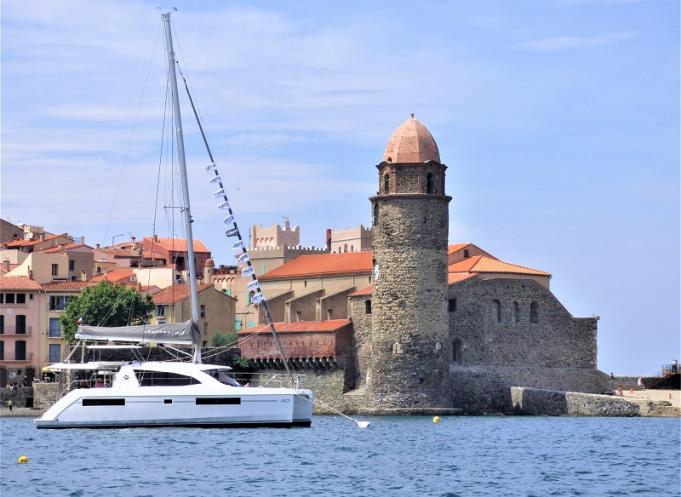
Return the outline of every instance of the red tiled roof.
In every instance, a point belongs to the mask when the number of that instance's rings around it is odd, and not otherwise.
[[[278,333],[322,332],[335,332],[352,323],[347,319],[335,319],[337,320],[315,321],[303,321],[288,323],[279,322],[275,324],[275,328]],[[269,332],[270,328],[266,323],[252,328],[241,330],[240,334],[246,333],[247,334],[254,333]]]
[[[188,247],[186,239],[161,238],[155,239],[151,237],[144,237],[144,243],[153,243],[163,248],[168,251],[185,252],[187,251]],[[193,242],[194,251],[198,253],[209,253],[210,251],[201,241],[195,239]]]
[[[464,242],[466,243],[461,243],[449,244],[448,247],[448,254],[452,254],[452,253],[460,250],[472,244],[470,243],[472,242]]]
[[[130,282],[130,279],[134,272],[132,268],[120,268],[122,269],[117,269],[104,273],[99,274],[92,277],[90,281],[97,282],[102,281],[106,281],[114,283],[121,283]]]
[[[0,277],[0,290],[16,290],[41,291],[41,285],[34,280],[24,276],[12,277],[2,276],[4,277]]]
[[[64,236],[70,238],[68,235],[63,235],[47,234],[43,240],[39,239],[35,240],[15,240],[7,242],[5,245],[8,248],[18,247],[31,246],[39,243],[45,241],[53,239],[60,236]]]
[[[80,291],[84,288],[90,286],[94,286],[96,283],[91,280],[87,281],[77,280],[75,281],[65,281],[53,282],[42,284],[42,289],[45,291]]]
[[[177,284],[167,287],[152,295],[153,302],[157,305],[170,305],[188,298],[190,294],[190,286],[187,284]],[[214,286],[210,284],[198,284],[197,291],[199,293]]]
[[[472,273],[449,273],[448,276],[448,285],[453,285],[462,281],[464,281],[468,279],[476,277],[476,274]]]
[[[93,249],[87,245],[83,243],[71,243],[61,246],[53,247],[41,251],[41,253],[46,253],[50,254],[55,253],[59,253],[68,250],[72,250],[77,248],[86,247]]]
[[[292,279],[304,277],[337,275],[352,274],[370,274],[372,269],[373,251],[371,251],[330,254],[304,255],[278,267],[261,276],[260,279],[264,281],[282,279]]]
[[[349,293],[349,297],[370,295],[373,293],[374,285],[372,284],[367,286],[350,294]]]
[[[541,276],[550,276],[550,273],[514,264],[508,263],[492,258],[484,256],[474,256],[449,266],[448,273],[502,273]]]

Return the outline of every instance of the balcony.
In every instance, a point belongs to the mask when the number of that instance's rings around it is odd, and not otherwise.
[[[23,359],[18,359],[6,357],[2,359],[0,359],[0,363],[4,363],[6,364],[8,363],[12,365],[16,365],[20,363],[28,363],[32,362],[33,358],[33,354],[34,353],[30,352],[25,354],[25,358]],[[10,354],[5,354],[6,356]]]
[[[0,336],[11,337],[17,336],[20,337],[30,336],[32,332],[32,326],[26,326],[18,331],[17,330],[16,326],[11,326],[5,325],[4,331],[0,332]]]

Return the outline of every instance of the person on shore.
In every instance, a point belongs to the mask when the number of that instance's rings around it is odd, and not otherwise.
[[[8,400],[7,403],[8,408],[10,412],[13,411],[13,402],[12,400]]]
[[[677,374],[678,372],[678,360],[675,359],[672,364],[671,369],[672,374]]]

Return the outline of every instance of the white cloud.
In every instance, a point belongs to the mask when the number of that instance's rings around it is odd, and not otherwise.
[[[543,38],[521,42],[516,47],[532,51],[543,52],[552,52],[575,49],[580,49],[601,46],[612,45],[622,41],[634,38],[637,34],[630,32],[621,32],[617,33],[610,33],[594,36],[560,36]]]

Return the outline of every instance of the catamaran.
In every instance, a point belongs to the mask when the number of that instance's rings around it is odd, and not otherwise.
[[[267,304],[236,222],[185,79],[185,87],[210,160],[206,170],[210,176],[210,183],[219,185],[219,190],[214,195],[219,201],[219,208],[228,211],[224,221],[227,238],[236,238],[231,248],[238,250],[237,259],[242,266],[241,275],[251,279],[247,287],[254,292],[250,302],[260,304],[282,358],[291,386],[283,388],[242,386],[230,376],[228,366],[202,364],[200,335],[198,329],[199,314],[190,204],[176,70],[177,61],[174,54],[169,11],[162,14],[164,26],[168,60],[168,73],[176,122],[176,141],[184,205],[182,209],[187,241],[187,252],[192,320],[182,323],[118,327],[79,326],[76,336],[80,341],[125,342],[134,348],[142,344],[189,345],[193,347],[192,362],[149,362],[63,363],[50,366],[51,370],[94,370],[114,375],[111,384],[93,388],[72,389],[35,421],[37,428],[104,428],[174,426],[197,427],[241,427],[264,426],[278,427],[311,426],[313,399],[312,390],[300,388],[291,374]]]

